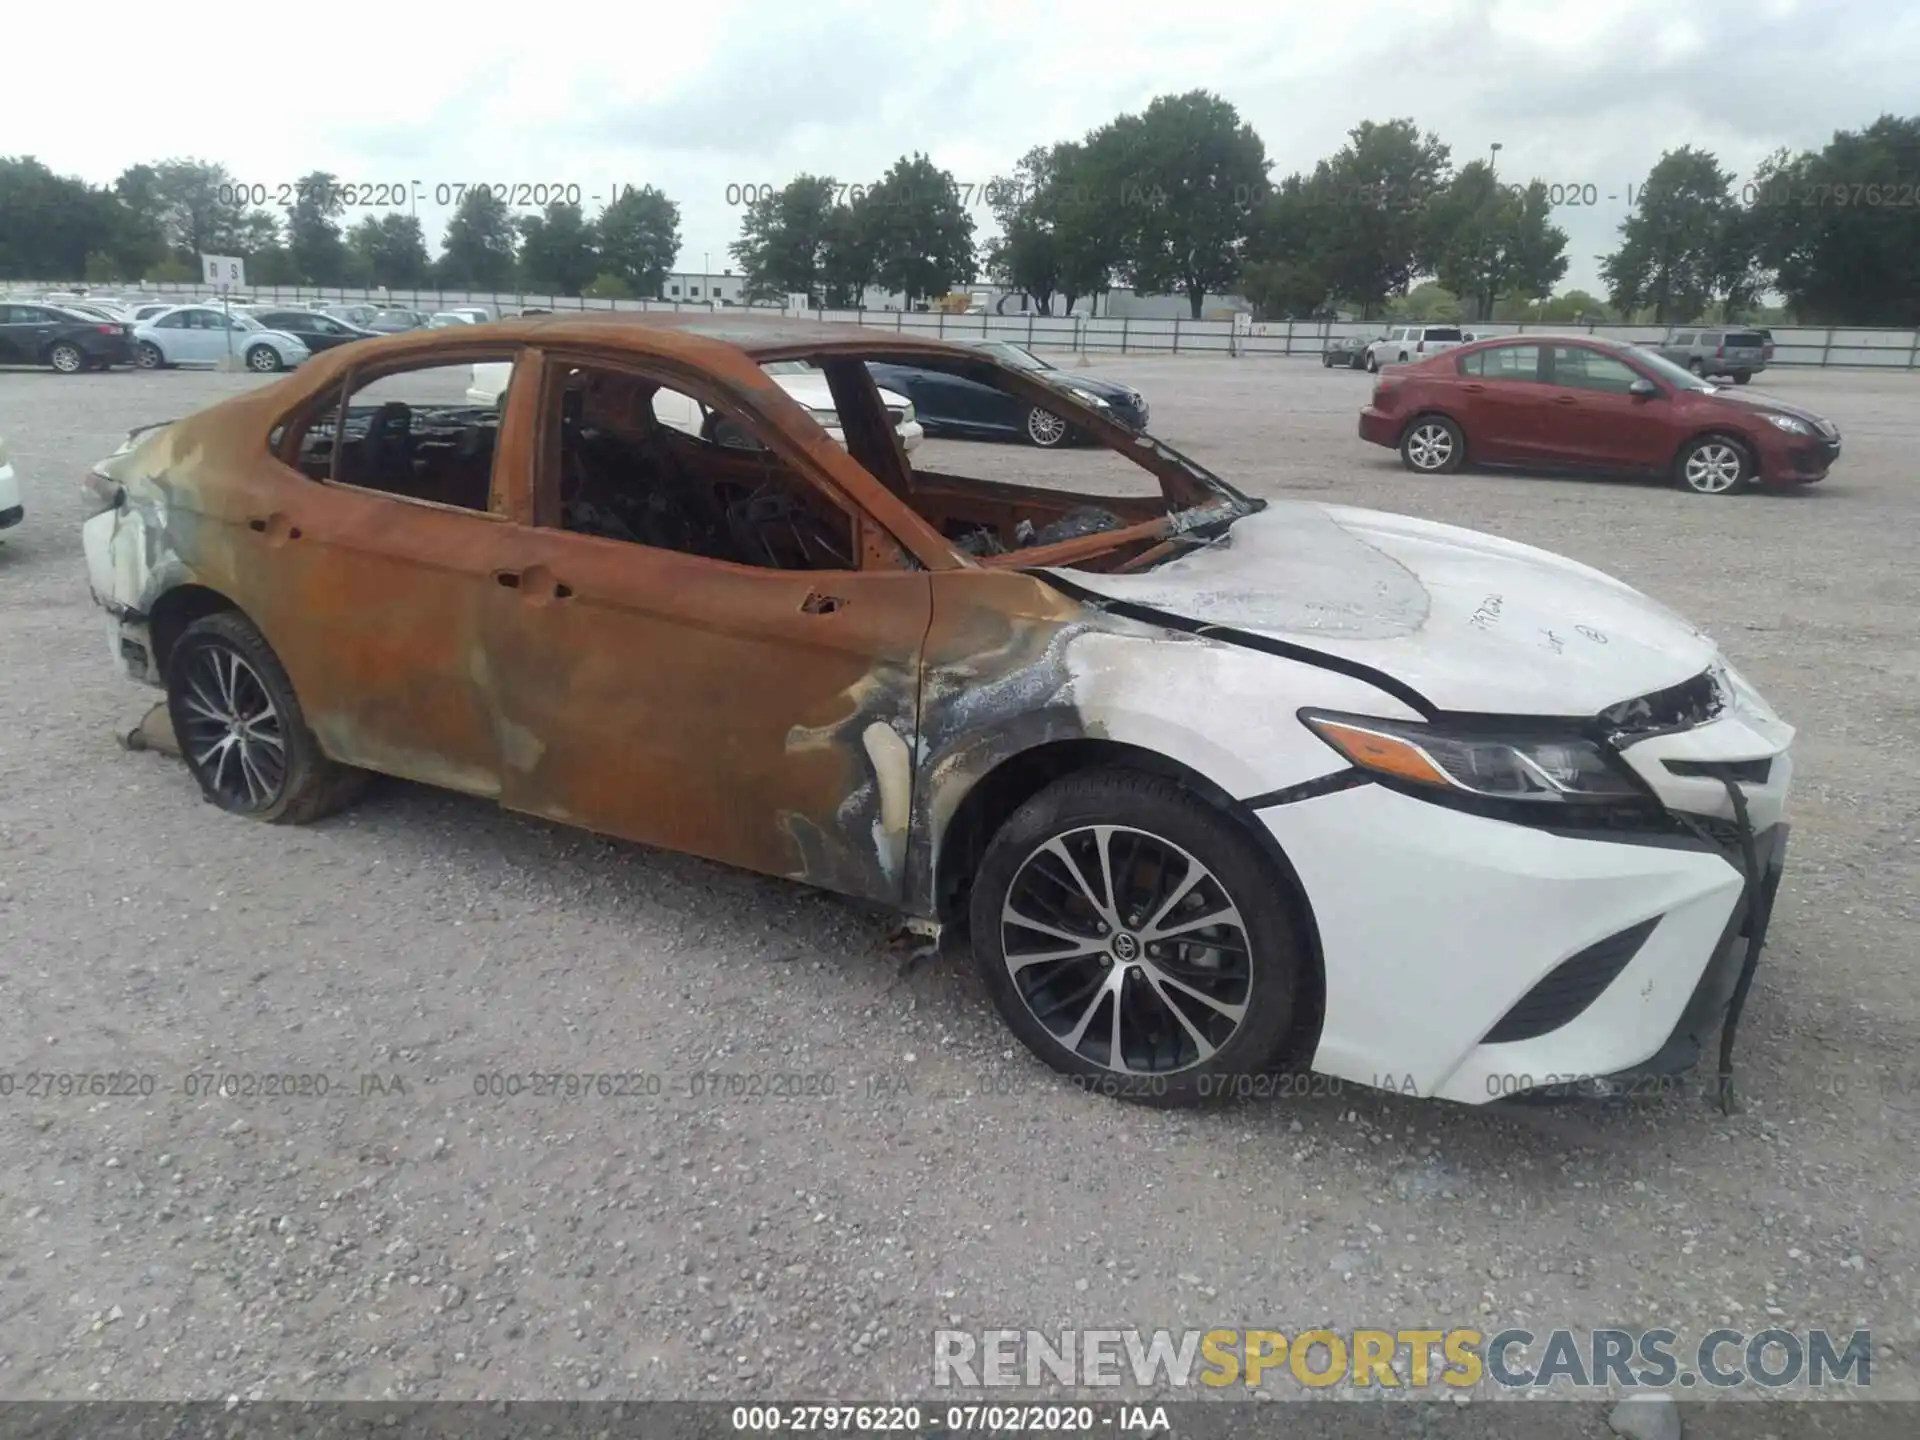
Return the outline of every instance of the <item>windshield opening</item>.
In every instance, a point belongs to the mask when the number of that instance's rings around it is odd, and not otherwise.
[[[1715,387],[1686,369],[1649,350],[1639,350],[1634,353],[1634,361],[1653,373],[1654,377],[1678,390],[1697,391],[1712,391]]]

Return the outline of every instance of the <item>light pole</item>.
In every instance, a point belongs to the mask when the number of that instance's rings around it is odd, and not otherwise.
[[[1502,142],[1492,142],[1490,146],[1489,166],[1490,174],[1495,172],[1497,164],[1497,154],[1503,147]]]

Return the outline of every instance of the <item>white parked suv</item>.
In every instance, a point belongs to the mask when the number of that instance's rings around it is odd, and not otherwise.
[[[4,437],[0,435],[0,532],[20,523],[24,517],[24,510],[18,481],[11,463],[9,452]]]
[[[1440,325],[1404,325],[1391,328],[1382,337],[1368,344],[1366,355],[1366,370],[1376,373],[1382,365],[1409,362],[1462,344],[1467,337],[1458,326]]]
[[[777,361],[762,366],[789,396],[809,411],[836,442],[846,445],[826,376],[803,361]],[[653,411],[660,422],[692,435],[702,434],[706,416],[702,406],[691,397],[662,387],[655,395]],[[512,368],[511,362],[492,362],[472,365],[471,382],[465,398],[473,404],[496,405],[508,386]],[[880,397],[893,418],[903,449],[910,452],[924,439],[924,430],[916,417],[913,404],[905,397],[882,387]],[[730,443],[723,426],[720,443]]]

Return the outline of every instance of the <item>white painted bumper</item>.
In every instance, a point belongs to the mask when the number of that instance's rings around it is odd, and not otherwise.
[[[1652,1059],[1675,1031],[1744,891],[1740,871],[1718,852],[1564,836],[1459,812],[1373,784],[1261,811],[1295,868],[1314,908],[1326,972],[1326,1011],[1313,1069],[1355,1081],[1473,1104],[1502,1098],[1518,1088],[1614,1074]],[[1549,971],[1585,949],[1656,916],[1660,921],[1630,962],[1583,1012],[1538,1038],[1488,1045],[1481,1040]]]
[[[0,529],[6,529],[18,524],[24,519],[24,510],[18,480],[14,469],[10,461],[0,460]]]

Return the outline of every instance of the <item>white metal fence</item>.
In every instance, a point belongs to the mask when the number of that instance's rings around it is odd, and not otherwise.
[[[1343,337],[1375,338],[1389,322],[1274,322],[1237,330],[1231,321],[1031,315],[960,315],[890,310],[807,311],[813,318],[919,335],[1004,339],[1036,347],[1088,353],[1159,354],[1257,358],[1320,357],[1330,338]],[[687,302],[591,299],[522,293],[253,287],[246,297],[257,304],[311,301],[379,303],[430,311],[466,304],[486,305],[498,313],[536,307],[558,311],[706,311],[777,314],[781,311]],[[1838,327],[1772,327],[1776,366],[1920,369],[1920,328]],[[1471,323],[1466,327],[1479,337],[1530,332],[1586,332],[1629,341],[1659,340],[1665,327],[1599,323],[1526,323]],[[135,288],[94,286],[95,292],[155,298],[208,299],[214,293],[203,285]]]

